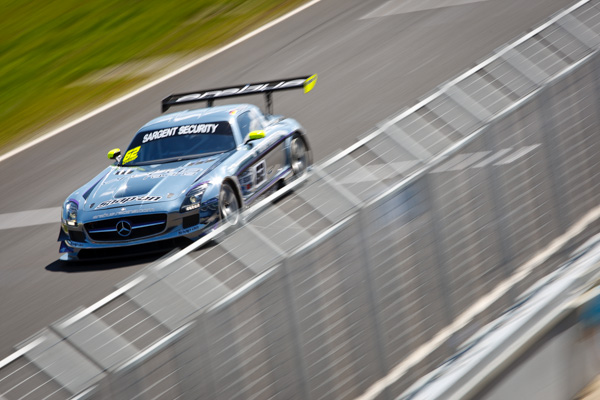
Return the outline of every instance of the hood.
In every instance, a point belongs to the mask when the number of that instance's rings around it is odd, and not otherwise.
[[[198,159],[154,165],[129,167],[125,166],[113,167],[107,173],[89,192],[84,209],[88,211],[169,201],[173,200],[186,193],[193,183],[214,169],[228,154],[210,156]]]

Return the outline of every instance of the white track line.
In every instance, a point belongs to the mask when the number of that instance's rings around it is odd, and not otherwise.
[[[322,0],[313,0],[305,4],[272,21],[232,42],[197,59],[141,87],[82,116],[51,131],[0,156],[0,162],[1,162],[54,136],[82,122],[115,106],[187,70],[251,38],[276,25],[306,9],[320,2]]]
[[[437,91],[423,99],[413,106],[403,111],[396,116],[379,124],[376,130],[355,143],[322,163],[320,168],[325,168],[333,164],[365,144],[399,121],[414,113],[419,109],[427,105],[440,96],[450,87],[455,86],[460,82],[499,59],[507,53],[547,28],[568,14],[590,2],[590,0],[582,0],[574,5],[560,12],[549,20],[496,52],[491,56],[457,77],[446,82],[440,86]],[[564,69],[561,74],[579,64],[578,62]]]
[[[60,214],[62,210],[61,207],[52,207],[50,208],[40,209],[25,211],[10,213],[0,214],[0,230],[28,227],[29,226],[35,226],[43,224],[56,224],[60,223]]]

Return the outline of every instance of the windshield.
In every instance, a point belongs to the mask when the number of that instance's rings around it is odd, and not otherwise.
[[[166,162],[199,157],[210,154],[219,153],[234,149],[236,145],[229,122],[221,121],[217,122],[185,125],[167,128],[158,130],[140,131],[132,141],[122,160],[122,165],[132,166],[157,162]]]

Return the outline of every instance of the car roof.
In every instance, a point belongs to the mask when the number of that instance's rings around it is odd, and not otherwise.
[[[145,124],[139,131],[145,131],[151,129],[161,129],[176,126],[197,123],[207,123],[221,121],[229,121],[235,115],[250,109],[257,109],[256,106],[248,104],[233,104],[231,105],[223,105],[206,108],[182,111],[163,115],[152,120]]]

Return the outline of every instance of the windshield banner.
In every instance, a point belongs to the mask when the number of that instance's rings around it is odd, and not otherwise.
[[[151,132],[144,134],[142,141],[142,144],[155,140],[173,136],[177,135],[198,134],[212,134],[216,133],[219,126],[219,123],[209,123],[207,124],[203,124],[183,125],[183,126],[167,128]]]

